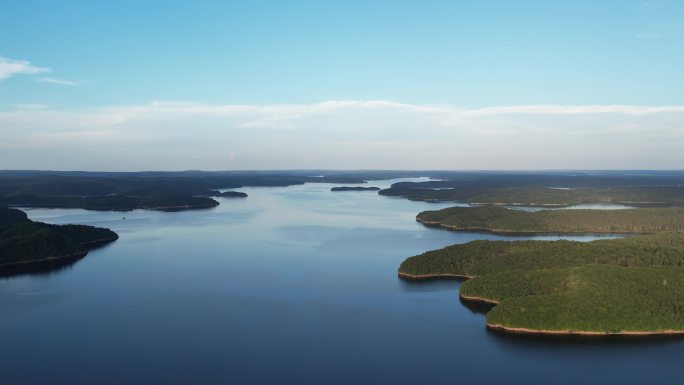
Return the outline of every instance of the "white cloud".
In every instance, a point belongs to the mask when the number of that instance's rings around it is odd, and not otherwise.
[[[306,168],[481,169],[684,168],[684,106],[636,106],[612,105],[568,106],[545,105],[505,106],[472,109],[449,106],[414,105],[385,101],[328,101],[311,104],[251,105],[217,105],[157,102],[143,105],[115,106],[73,111],[51,109],[21,108],[0,114],[0,163],[3,168],[36,168],[113,170],[168,169],[269,169]]]
[[[27,61],[19,60],[14,60],[10,59],[0,56],[0,80],[6,79],[19,74],[36,74],[41,73],[50,72],[49,68],[40,67],[36,66],[31,63]]]
[[[51,72],[50,68],[34,66],[31,62],[22,60],[13,60],[0,56],[0,81],[16,75],[23,74],[32,75]],[[80,83],[75,81],[63,79],[55,77],[37,77],[35,81],[57,85],[68,86],[73,86],[80,85]]]
[[[68,86],[75,86],[80,85],[80,83],[75,81],[68,80],[52,77],[40,77],[35,79],[37,80],[35,81],[46,83]]]

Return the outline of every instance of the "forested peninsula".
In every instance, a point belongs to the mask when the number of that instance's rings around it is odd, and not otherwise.
[[[613,172],[597,172],[513,173],[481,173],[459,173],[442,175],[444,179],[421,182],[395,182],[390,188],[379,191],[379,195],[404,197],[412,200],[433,201],[456,201],[474,205],[478,204],[514,206],[561,207],[583,204],[619,204],[636,207],[659,207],[684,206],[684,175],[680,172],[665,173]]]
[[[118,235],[109,229],[82,225],[54,225],[31,221],[22,210],[0,207],[0,269],[32,264],[47,263],[62,260],[74,260],[85,256],[89,249],[118,239]]]
[[[221,193],[219,189],[230,189],[248,186],[288,186],[309,183],[363,183],[365,179],[350,175],[338,175],[315,177],[298,173],[232,172],[204,172],[198,171],[176,172],[151,172],[117,173],[83,172],[21,171],[0,171],[0,205],[18,207],[63,208],[79,208],[91,210],[116,211],[128,211],[138,209],[169,211],[208,209],[220,204],[214,197],[246,197],[245,193],[232,191]]]
[[[406,279],[425,279],[439,277],[458,277],[466,280],[460,288],[461,300],[468,302],[480,302],[496,305],[486,314],[486,324],[490,329],[516,333],[553,334],[617,335],[684,334],[684,210],[679,208],[618,210],[551,210],[527,212],[496,207],[454,208],[421,213],[417,218],[422,222],[453,230],[486,231],[516,233],[556,232],[561,233],[640,233],[624,238],[586,242],[566,241],[493,241],[479,240],[431,251],[406,259],[399,268],[399,276]]]
[[[534,212],[510,209],[494,206],[484,206],[480,207],[453,207],[440,210],[420,212],[415,219],[423,224],[443,227],[451,230],[464,231],[486,231],[496,233],[643,233],[666,231],[684,231],[684,208],[656,208],[612,210],[543,210]]]

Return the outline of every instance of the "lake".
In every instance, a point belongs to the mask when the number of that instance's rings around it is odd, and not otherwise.
[[[210,210],[167,213],[141,210],[126,213],[52,209],[26,209],[31,219],[53,223],[77,223],[108,227],[120,234],[120,240],[96,250],[67,268],[47,273],[0,278],[0,385],[59,384],[404,384],[489,383],[512,384],[681,384],[684,343],[681,339],[595,340],[531,339],[487,332],[482,314],[469,310],[458,301],[458,281],[408,282],[397,279],[397,269],[403,258],[435,248],[476,239],[559,239],[555,236],[514,237],[477,233],[457,233],[423,226],[414,220],[419,211],[447,207],[453,204],[417,202],[380,196],[375,192],[330,192],[331,184],[308,184],[300,186],[238,189],[249,194],[247,199],[218,198],[222,205]],[[370,182],[370,186],[386,187],[395,181]],[[571,236],[563,238],[582,240],[597,239],[591,236]]]

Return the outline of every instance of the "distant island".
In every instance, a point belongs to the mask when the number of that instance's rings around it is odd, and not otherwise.
[[[381,189],[377,187],[373,187],[351,186],[342,186],[340,187],[335,187],[331,188],[332,193],[333,192],[354,191],[378,191]]]
[[[243,192],[231,191],[227,191],[223,192],[218,195],[219,197],[234,198],[244,198],[248,197],[248,194]]]
[[[54,225],[31,221],[22,210],[0,207],[0,269],[22,266],[33,264],[49,263],[62,260],[74,260],[85,256],[91,248],[114,241],[119,238],[116,233],[108,229],[82,225]]]
[[[486,322],[489,329],[516,333],[543,334],[624,335],[684,334],[684,209],[674,208],[665,209],[601,210],[570,210],[527,212],[496,207],[454,208],[421,213],[417,219],[424,223],[438,225],[448,229],[519,233],[550,232],[573,233],[639,233],[643,235],[588,242],[560,241],[474,241],[431,251],[406,259],[399,268],[399,276],[405,279],[425,279],[443,277],[464,279],[460,292],[461,301],[496,305],[487,313]]]

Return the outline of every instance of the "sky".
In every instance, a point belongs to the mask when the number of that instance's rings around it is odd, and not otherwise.
[[[527,170],[532,169],[684,169],[684,0],[474,1],[355,1],[61,1],[3,0],[0,4],[0,169],[116,170],[381,169]]]

